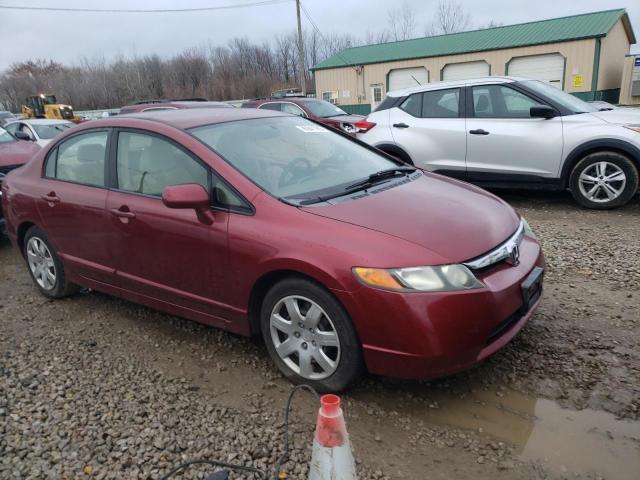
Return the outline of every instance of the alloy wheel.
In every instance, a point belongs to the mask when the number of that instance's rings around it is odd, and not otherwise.
[[[27,260],[32,274],[39,286],[45,290],[52,290],[56,284],[56,268],[50,251],[42,239],[35,237],[31,237],[27,244]]]
[[[616,199],[624,192],[627,179],[623,170],[617,165],[613,163],[605,161],[600,161],[590,165],[581,172],[579,178],[579,188],[582,195],[591,201],[599,203],[604,203],[612,201]]]
[[[314,380],[322,380],[332,375],[339,366],[341,350],[338,334],[332,321],[326,313],[318,304],[306,297],[296,295],[284,297],[275,304],[270,316],[270,334],[276,352],[280,359],[293,371],[305,379]]]

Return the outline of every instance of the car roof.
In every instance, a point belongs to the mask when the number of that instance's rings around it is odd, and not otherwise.
[[[486,76],[476,78],[461,80],[442,81],[434,82],[398,90],[388,92],[387,95],[393,97],[400,97],[415,93],[426,91],[457,87],[491,83],[497,84],[510,83],[518,81],[529,80],[524,78],[511,76]]]
[[[17,123],[24,123],[36,125],[41,125],[64,124],[68,124],[73,123],[67,120],[59,119],[18,119],[20,120],[11,121],[10,124]]]
[[[110,126],[117,126],[119,119],[132,119],[132,118],[163,123],[184,130],[200,126],[243,120],[258,118],[281,117],[296,117],[292,115],[271,110],[252,109],[232,108],[194,108],[170,110],[162,110],[147,112],[139,112],[118,116],[114,116],[107,118],[101,118],[91,121],[91,126],[98,126],[102,124]]]

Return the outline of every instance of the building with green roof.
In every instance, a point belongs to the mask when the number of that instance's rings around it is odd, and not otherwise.
[[[385,92],[431,82],[475,78],[490,75],[511,75],[543,80],[587,100],[600,99],[617,102],[620,88],[625,57],[636,40],[628,15],[624,9],[603,11],[451,34],[349,48],[321,62],[313,67],[318,97],[332,102],[353,113],[366,113],[384,98]]]

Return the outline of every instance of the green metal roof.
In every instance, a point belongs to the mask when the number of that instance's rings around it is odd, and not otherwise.
[[[615,9],[506,26],[386,43],[348,48],[314,66],[314,70],[401,60],[449,55],[567,41],[605,36],[621,17],[625,17],[625,27],[632,43],[636,43],[625,9]]]

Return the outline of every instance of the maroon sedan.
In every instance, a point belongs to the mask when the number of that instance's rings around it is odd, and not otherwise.
[[[40,146],[30,141],[19,141],[4,129],[0,127],[0,186],[5,176],[8,172],[17,168],[24,164],[40,150]],[[0,205],[0,233],[3,229],[5,221],[3,215],[1,204]]]
[[[364,116],[358,115],[351,115],[329,102],[313,98],[303,97],[275,97],[273,98],[263,98],[249,101],[243,104],[241,108],[254,108],[272,110],[278,111],[311,119],[328,126],[345,132],[351,135],[370,129],[374,124],[366,121]]]
[[[522,329],[540,301],[544,261],[540,245],[522,218],[508,204],[478,188],[401,164],[357,140],[300,117],[255,108],[159,112],[104,119],[81,125],[57,138],[24,167],[9,174],[2,190],[10,239],[22,253],[35,284],[44,295],[58,299],[85,286],[243,335],[261,335],[274,362],[287,378],[325,390],[341,390],[365,372],[405,378],[431,378],[475,365],[500,349]]]

